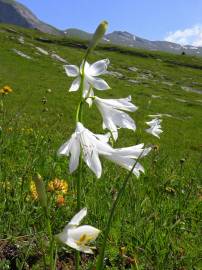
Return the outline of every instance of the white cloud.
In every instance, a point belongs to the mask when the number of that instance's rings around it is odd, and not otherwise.
[[[165,40],[171,42],[178,43],[182,45],[183,45],[202,46],[202,25],[194,25],[193,27],[184,29],[182,30],[178,30],[173,32],[169,32],[165,38]]]

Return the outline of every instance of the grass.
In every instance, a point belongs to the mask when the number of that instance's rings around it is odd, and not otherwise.
[[[109,58],[111,63],[109,70],[119,72],[122,78],[104,75],[112,90],[104,92],[95,91],[98,96],[109,98],[119,98],[131,95],[134,102],[140,109],[132,115],[138,127],[136,133],[121,129],[117,146],[129,146],[141,142],[156,144],[156,150],[141,162],[147,172],[138,179],[133,176],[116,213],[107,246],[106,269],[175,269],[198,270],[202,268],[200,229],[202,190],[201,184],[202,130],[201,116],[202,96],[198,93],[185,91],[181,87],[202,91],[202,59],[197,57],[176,55],[159,52],[151,52],[105,45],[101,45],[90,57],[89,63],[104,58]],[[53,178],[65,179],[68,184],[68,193],[64,196],[65,204],[58,206],[57,201],[57,194],[49,192],[49,203],[54,233],[58,233],[75,213],[76,206],[75,181],[77,173],[70,175],[67,168],[68,164],[67,158],[57,157],[57,150],[70,136],[75,128],[75,108],[79,99],[79,93],[68,93],[72,80],[66,76],[61,63],[37,52],[35,45],[51,52],[55,52],[72,64],[79,65],[85,52],[86,42],[78,40],[67,40],[46,35],[33,30],[28,30],[6,25],[0,25],[0,88],[7,84],[12,87],[13,93],[1,98],[3,105],[1,109],[0,125],[2,129],[0,135],[0,218],[0,269],[43,269],[43,262],[46,245],[46,228],[43,222],[43,214],[37,201],[31,197],[30,184],[34,174],[39,171],[47,185]],[[109,210],[127,171],[102,159],[103,169],[102,179],[97,180],[88,168],[84,167],[82,185],[82,206],[88,206],[89,212],[85,222],[103,230],[107,220]],[[162,126],[164,131],[159,141],[143,131],[147,126],[143,123],[149,119],[148,114],[164,113]],[[94,132],[101,132],[101,118],[95,107],[89,111],[86,105],[84,109],[85,125]],[[60,247],[59,252],[58,269],[73,269],[72,249]],[[93,256],[82,256],[82,269],[88,269],[99,252],[99,248]],[[20,57],[13,52],[13,48],[18,49],[33,58],[31,60]],[[19,36],[24,36],[25,43],[21,44],[18,40]],[[102,238],[102,234],[96,242],[98,248]],[[137,67],[137,72],[129,70],[130,67]],[[48,101],[43,104],[44,96]],[[130,80],[138,80],[136,84]]]

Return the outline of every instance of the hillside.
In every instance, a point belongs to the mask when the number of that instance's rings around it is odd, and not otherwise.
[[[107,246],[106,263],[108,269],[143,269],[147,270],[162,269],[201,269],[200,258],[200,207],[202,195],[201,182],[202,124],[201,120],[202,102],[202,57],[155,52],[106,44],[100,44],[88,59],[90,63],[106,58],[110,60],[109,71],[103,77],[112,88],[108,91],[95,91],[100,98],[119,98],[131,95],[134,103],[139,109],[131,115],[139,128],[135,133],[130,130],[119,130],[120,137],[115,146],[128,146],[143,142],[147,145],[155,145],[153,153],[141,162],[146,170],[140,178],[132,177],[125,194],[117,210]],[[51,180],[57,178],[66,180],[68,184],[68,192],[65,196],[65,204],[59,207],[56,203],[56,197],[48,195],[52,226],[54,234],[59,233],[73,215],[76,206],[75,181],[77,174],[69,174],[67,168],[69,159],[56,156],[57,150],[71,135],[75,128],[75,112],[80,96],[79,92],[67,92],[73,79],[66,76],[63,65],[66,63],[80,65],[88,43],[82,40],[44,34],[37,30],[0,24],[0,89],[7,85],[14,91],[7,95],[0,95],[0,194],[1,198],[0,215],[2,222],[0,226],[0,268],[9,269],[18,269],[16,265],[25,266],[29,269],[42,269],[45,244],[47,242],[46,227],[43,222],[44,214],[35,198],[30,195],[30,184],[36,172],[41,174],[46,184]],[[103,159],[103,176],[98,180],[85,165],[83,169],[83,184],[82,198],[90,213],[85,221],[103,230],[108,216],[108,212],[126,174],[125,170]],[[84,125],[95,133],[102,132],[100,115],[95,107],[89,112],[86,104],[84,108]],[[163,132],[160,140],[145,132],[145,122],[152,119],[154,114],[162,118]],[[72,249],[58,248],[58,257],[60,269],[72,269]],[[97,256],[82,256],[83,269],[89,269]],[[98,246],[102,239],[102,235],[94,245]],[[35,233],[43,228],[39,234]]]
[[[202,55],[202,47],[199,47],[188,45],[183,46],[179,44],[171,42],[163,41],[153,41],[139,37],[130,33],[126,31],[115,31],[113,32],[105,35],[105,36],[102,41],[104,43],[113,44],[131,48],[136,48],[154,51],[163,51],[176,54],[184,54],[200,56]],[[77,29],[67,29],[67,30],[63,32],[68,36],[66,37],[75,38],[81,38],[79,39],[89,40],[91,36],[91,34],[87,32]]]
[[[151,41],[134,35],[125,31],[124,32],[120,31],[114,31],[113,33],[107,34],[105,38],[110,42],[114,44],[126,46],[130,47],[146,49],[146,50],[159,51],[164,51],[177,54],[181,54],[183,52],[187,54],[194,55],[202,55],[202,47],[197,47],[188,45],[184,46],[172,42],[162,41]]]
[[[64,34],[60,31],[52,26],[49,25],[41,21],[26,7],[18,2],[14,0],[0,0],[0,23],[8,23],[32,29],[37,29],[43,32],[55,35],[59,35]]]

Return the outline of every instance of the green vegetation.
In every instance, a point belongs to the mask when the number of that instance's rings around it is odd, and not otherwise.
[[[106,260],[106,269],[153,269],[172,270],[193,269],[198,270],[202,268],[200,230],[202,191],[201,181],[202,135],[201,113],[202,109],[202,58],[189,56],[114,47],[102,44],[90,57],[89,63],[104,58],[109,58],[111,63],[109,70],[111,74],[104,75],[112,90],[98,93],[102,97],[113,98],[131,96],[134,103],[140,108],[132,115],[139,127],[136,133],[121,129],[117,146],[128,146],[142,142],[155,145],[155,150],[141,162],[147,172],[138,179],[132,177],[123,199],[119,205],[108,241]],[[64,202],[58,202],[58,194],[48,191],[48,197],[54,233],[59,233],[75,213],[76,206],[75,181],[77,173],[70,175],[68,171],[68,159],[64,157],[57,157],[57,150],[70,136],[75,129],[75,107],[79,99],[79,92],[68,93],[72,80],[66,76],[61,62],[51,57],[51,53],[57,54],[72,64],[80,65],[85,52],[86,42],[79,40],[69,40],[62,37],[53,37],[39,32],[6,25],[0,25],[0,89],[7,84],[13,89],[12,93],[0,96],[0,221],[0,269],[42,269],[47,238],[47,232],[43,223],[43,213],[29,188],[36,172],[41,174],[47,185],[53,178],[64,179],[68,182],[68,191],[64,196]],[[82,206],[87,206],[89,212],[85,222],[103,230],[107,219],[110,207],[127,172],[119,167],[102,159],[103,171],[101,179],[96,179],[92,172],[84,167],[83,174]],[[164,132],[159,140],[144,132],[147,127],[144,122],[149,120],[148,114],[162,114]],[[86,126],[94,132],[101,132],[101,118],[95,107],[90,112],[84,108]],[[62,247],[59,249],[58,269],[73,269],[73,254],[71,249]],[[82,255],[82,269],[87,269],[94,264],[98,249],[93,256]],[[13,49],[19,50],[32,58],[28,60],[16,54]],[[36,47],[46,50],[48,55],[41,53]],[[101,241],[102,234],[95,243],[97,247]],[[19,41],[20,36],[24,36],[24,43]]]

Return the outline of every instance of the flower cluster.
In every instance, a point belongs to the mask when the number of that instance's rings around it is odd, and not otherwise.
[[[161,125],[160,125],[162,121],[161,119],[156,118],[148,122],[145,123],[147,124],[151,127],[147,129],[146,128],[146,132],[147,132],[158,138],[160,138],[159,135],[163,132],[161,128]]]
[[[114,148],[108,143],[111,136],[115,142],[118,138],[118,128],[126,128],[136,131],[136,126],[134,120],[125,112],[133,112],[137,110],[137,108],[131,101],[131,96],[125,98],[115,99],[103,99],[94,95],[94,90],[105,90],[110,89],[109,85],[102,79],[97,77],[106,73],[109,62],[108,58],[102,60],[98,61],[91,65],[87,62],[83,61],[80,68],[74,65],[66,65],[64,66],[66,74],[71,77],[76,77],[68,91],[77,91],[80,87],[83,75],[83,81],[82,98],[91,106],[94,102],[101,114],[103,119],[103,129],[106,129],[110,132],[104,135],[91,133],[91,131],[84,127],[82,123],[78,121],[76,124],[76,129],[69,140],[59,148],[58,154],[63,155],[70,156],[70,161],[69,165],[70,173],[77,169],[81,152],[84,160],[87,165],[95,174],[99,178],[101,177],[102,171],[101,163],[99,157],[100,155],[130,171],[133,167],[133,172],[138,178],[140,172],[144,172],[144,168],[136,160],[145,156],[150,152],[151,148],[143,148],[145,144],[141,144],[129,147],[121,148]]]
[[[56,178],[52,180],[48,183],[48,187],[47,188],[49,192],[54,192],[64,194],[66,194],[68,190],[68,184],[65,180],[61,180],[57,178]]]
[[[59,206],[59,207],[65,204],[65,202],[64,195],[67,194],[68,190],[68,184],[65,180],[61,180],[57,178],[51,180],[48,184],[46,191],[53,193],[55,196],[57,206]],[[34,181],[31,181],[30,184],[30,194],[32,199],[34,200],[38,200],[39,198],[37,191],[36,186]]]
[[[13,92],[13,91],[11,87],[6,85],[7,86],[5,86],[1,89],[0,90],[0,94],[5,95],[6,95]]]
[[[107,159],[125,168],[126,169],[131,170],[135,162],[136,164],[132,172],[139,177],[140,171],[144,172],[144,168],[136,161],[138,158],[146,156],[152,148],[143,148],[144,144],[141,144],[129,147],[121,148],[112,148],[108,142],[110,137],[110,133],[105,135],[97,134],[92,133],[91,131],[84,127],[82,123],[78,122],[77,124],[76,131],[72,135],[70,139],[65,144],[61,146],[58,152],[59,154],[68,156],[71,155],[70,159],[69,168],[71,173],[77,169],[79,162],[80,153],[82,150],[82,155],[85,162],[92,171],[96,174],[97,178],[100,178],[102,172],[102,168],[99,156],[100,155],[104,156]]]
[[[78,168],[81,170],[82,159],[98,179],[102,173],[102,165],[100,160],[100,156],[130,171],[130,174],[125,179],[116,200],[121,197],[121,193],[125,188],[131,173],[138,177],[144,170],[143,166],[138,161],[145,156],[151,151],[151,147],[144,147],[143,143],[132,146],[120,148],[115,148],[109,143],[118,139],[118,129],[125,128],[135,131],[136,125],[133,119],[129,116],[128,112],[135,112],[138,108],[132,102],[131,96],[117,99],[104,99],[99,97],[94,94],[95,89],[101,91],[110,89],[108,83],[98,76],[105,74],[110,63],[108,59],[103,59],[92,64],[90,64],[86,61],[88,54],[97,41],[97,37],[101,35],[107,26],[105,21],[96,30],[93,40],[95,42],[90,45],[80,67],[73,65],[65,65],[64,68],[67,76],[75,78],[72,83],[69,91],[73,92],[81,90],[81,99],[77,109],[76,120],[76,128],[70,139],[61,146],[58,151],[58,155],[63,155],[70,156],[69,167],[70,174]],[[75,215],[72,219],[65,227],[62,232],[57,235],[57,239],[77,250],[87,253],[93,253],[93,248],[88,245],[89,241],[93,241],[99,236],[100,230],[88,225],[78,226],[87,213],[87,209],[83,208],[80,212]],[[94,103],[103,118],[102,128],[109,131],[105,134],[95,134],[83,125],[82,120],[82,108],[85,102],[91,107]],[[159,138],[159,134],[162,132],[159,119],[155,119],[149,122],[145,122],[151,127],[145,131]],[[111,223],[111,219],[109,218],[103,242],[103,250],[98,261],[99,269],[103,269],[104,251],[107,237]],[[77,184],[77,208],[80,208],[80,190],[80,175],[79,173]],[[113,216],[115,207],[118,201],[115,201],[109,217]]]

